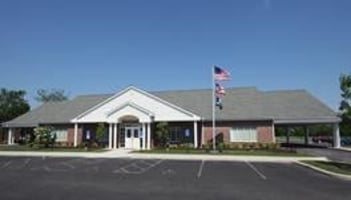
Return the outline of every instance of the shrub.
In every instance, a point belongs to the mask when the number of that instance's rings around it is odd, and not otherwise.
[[[219,151],[219,152],[223,152],[224,148],[224,143],[220,142],[221,143],[218,143],[217,147]]]
[[[53,129],[52,127],[38,127],[34,129],[34,134],[35,138],[33,144],[34,147],[40,148],[44,147],[46,148],[50,146],[50,145],[53,146],[56,140],[56,134],[51,134],[51,133]]]

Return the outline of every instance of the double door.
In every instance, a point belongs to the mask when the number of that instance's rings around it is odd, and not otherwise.
[[[125,127],[125,148],[128,149],[132,149],[139,150],[141,147],[141,134],[140,127]]]

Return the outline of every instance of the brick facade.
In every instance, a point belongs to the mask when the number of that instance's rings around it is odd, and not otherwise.
[[[258,138],[258,142],[263,143],[273,143],[274,141],[273,136],[274,138],[272,131],[272,126],[258,126],[257,128]]]
[[[74,145],[74,127],[71,127],[67,129],[68,133],[67,131],[67,146],[69,146],[73,147]],[[82,129],[80,126],[78,129],[78,136],[77,145],[80,145],[82,143],[83,133]]]
[[[223,137],[223,142],[226,143],[230,143],[230,131],[231,127],[227,127],[220,126],[216,127],[216,129],[217,134],[216,135],[216,139],[220,137]],[[201,140],[203,145],[204,144],[211,143],[212,141],[212,127],[205,126],[207,127],[203,127],[202,140]]]
[[[226,144],[231,143],[230,140],[230,131],[232,127],[249,126],[256,127],[257,133],[257,142],[262,143],[273,143],[274,141],[273,137],[274,138],[272,130],[272,122],[267,121],[269,122],[220,122],[216,124],[216,138],[217,142],[220,138],[223,138],[223,142]],[[202,145],[213,142],[212,141],[212,124],[210,123],[203,123],[202,129],[202,133],[201,143]]]

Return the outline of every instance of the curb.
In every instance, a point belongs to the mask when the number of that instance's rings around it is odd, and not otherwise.
[[[129,158],[140,159],[153,159],[176,160],[195,160],[218,161],[233,161],[256,162],[263,162],[286,163],[292,163],[301,160],[310,160],[323,161],[328,160],[324,157],[288,157],[266,156],[250,156],[244,155],[240,156],[240,155],[235,156],[229,155],[200,155],[170,154],[146,154],[135,153],[131,154],[128,155],[132,156]]]
[[[19,157],[52,157],[73,158],[71,157],[80,158],[118,158],[141,159],[153,159],[176,160],[183,160],[187,161],[194,160],[219,161],[257,162],[287,163],[291,163],[304,160],[310,160],[323,161],[328,160],[324,157],[290,157],[268,156],[258,156],[236,155],[215,155],[177,154],[171,154],[137,153],[133,153],[123,152],[119,153],[115,152],[92,153],[86,152],[24,152],[14,152],[9,151],[5,152],[0,152],[0,156]]]
[[[309,168],[321,173],[331,176],[341,179],[351,181],[351,175],[346,175],[333,172],[329,171],[326,170],[309,164],[303,163],[299,161],[296,161],[296,163],[304,167]]]
[[[14,152],[9,151],[5,152],[0,152],[0,158],[1,156],[14,157],[40,157],[67,158],[130,158],[130,154],[112,154],[109,152],[94,153],[94,152],[88,153],[90,152]]]
[[[331,149],[339,151],[347,152],[351,153],[351,148],[339,147],[341,148],[331,148]]]

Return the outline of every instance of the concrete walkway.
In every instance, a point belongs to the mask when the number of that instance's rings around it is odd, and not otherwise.
[[[338,149],[332,148],[297,148],[296,150],[300,153],[302,153],[308,155],[324,157],[328,158],[330,160],[336,161],[351,162],[351,151],[346,148],[340,149],[339,147]]]
[[[129,150],[118,149],[100,153],[96,152],[34,152],[4,151],[0,151],[0,156],[6,156],[29,157],[71,157],[94,158],[120,158],[143,159],[154,159],[177,160],[202,160],[225,161],[241,161],[264,162],[295,162],[303,160],[326,160],[326,157],[289,157],[281,156],[283,157],[275,156],[257,156],[235,155],[217,155],[195,154],[166,154],[144,153],[133,153]]]

